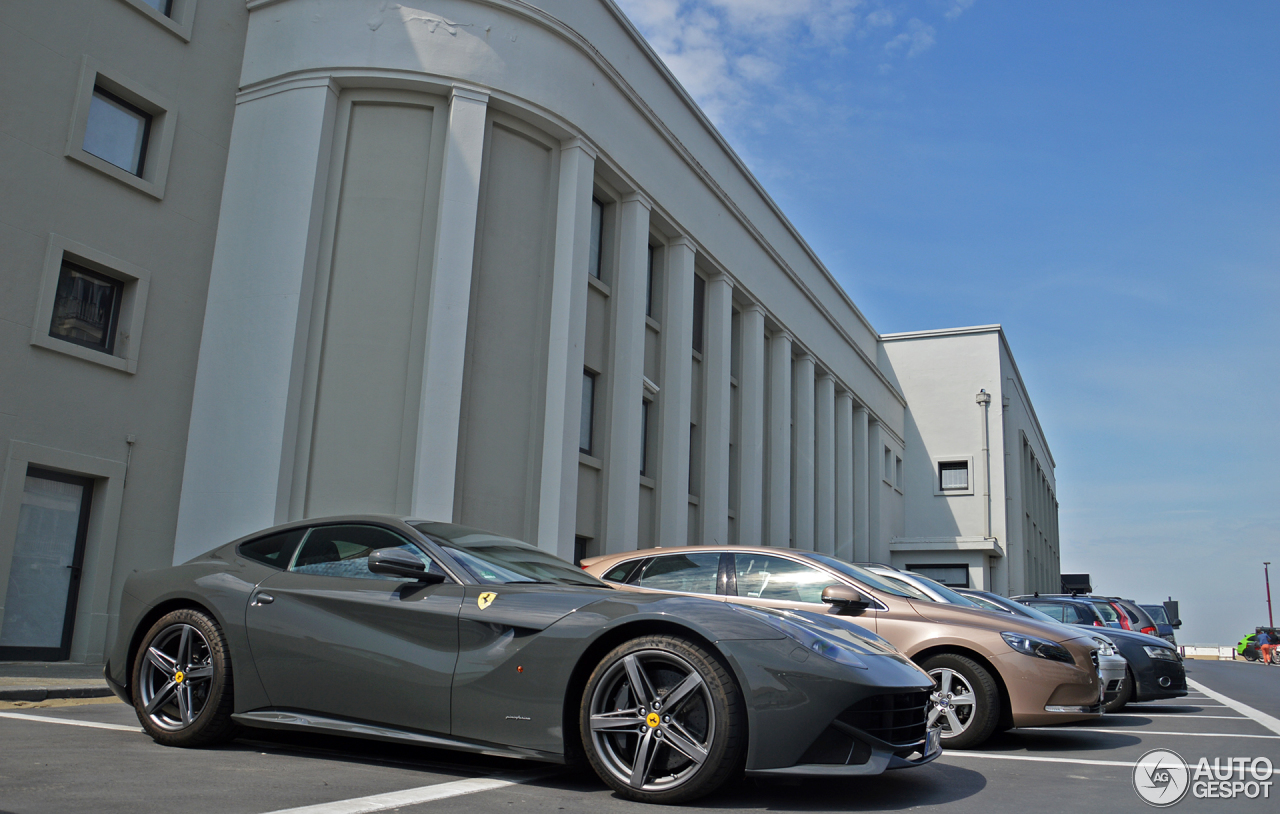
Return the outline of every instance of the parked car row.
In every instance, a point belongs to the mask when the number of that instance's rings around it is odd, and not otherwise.
[[[814,552],[768,547],[722,546],[692,546],[642,550],[583,560],[583,569],[626,590],[697,594],[731,604],[821,613],[830,605],[836,615],[876,633],[929,673],[935,684],[929,722],[939,726],[944,747],[958,749],[977,747],[998,731],[1023,726],[1040,726],[1086,720],[1103,713],[1105,687],[1098,673],[1099,650],[1107,647],[1097,633],[1038,619],[993,613],[932,580],[876,564],[851,564]]]
[[[925,765],[947,748],[974,748],[999,730],[1088,720],[1130,701],[1186,694],[1182,664],[1162,640],[1127,631],[1066,624],[1001,597],[960,594],[921,576],[878,565],[863,567],[807,551],[723,546],[641,550],[584,561],[581,569],[526,543],[458,525],[373,515],[355,515],[287,523],[231,542],[179,566],[132,575],[126,582],[104,673],[114,692],[134,707],[145,731],[163,745],[210,746],[233,738],[244,727],[324,732],[561,763],[583,763],[623,797],[650,803],[680,803],[711,792],[735,775],[859,776]]]
[[[1170,644],[1177,646],[1174,629],[1181,626],[1181,620],[1170,621],[1163,605],[1140,605],[1132,600],[1119,597],[1082,594],[1037,594],[1013,597],[1017,601],[1026,603],[1062,622],[1069,624],[1083,624],[1134,631],[1164,639]]]

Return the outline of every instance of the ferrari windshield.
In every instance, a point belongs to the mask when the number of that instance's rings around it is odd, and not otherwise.
[[[610,587],[591,575],[567,562],[524,542],[468,527],[442,523],[422,522],[411,524],[414,528],[430,537],[458,562],[479,582],[490,584],[535,584],[542,583],[602,587]]]

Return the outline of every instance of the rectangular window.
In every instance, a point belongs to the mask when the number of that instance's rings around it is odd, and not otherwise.
[[[171,17],[173,0],[140,0],[146,5],[152,8],[167,17]]]
[[[580,566],[583,559],[593,556],[591,549],[592,538],[581,536],[575,536],[574,545],[574,564]],[[628,565],[635,565],[633,563]]]
[[[967,565],[908,565],[907,570],[933,580],[949,587],[958,588],[970,588]]]
[[[643,477],[648,475],[648,458],[649,428],[650,407],[651,402],[647,400],[642,400],[641,419],[640,425],[641,433],[641,452],[640,473]]]
[[[694,282],[692,323],[693,327],[692,349],[702,354],[704,346],[704,322],[706,283],[701,276],[695,275]]]
[[[603,250],[603,204],[593,197],[591,205],[591,223],[589,257],[589,274],[596,279],[601,279],[602,254]]]
[[[646,312],[646,316],[652,316],[653,312],[653,295],[654,267],[655,247],[648,246],[647,265]]]
[[[123,283],[64,260],[59,274],[49,332],[50,336],[108,353],[113,353],[123,291]]]
[[[895,475],[894,486],[901,490],[903,483],[903,460],[899,457],[895,456]]]
[[[135,176],[142,177],[145,165],[147,147],[152,121],[151,115],[99,86],[94,86],[90,103],[83,145],[83,150],[116,166]]]
[[[891,448],[885,447],[883,458],[883,480],[892,484],[893,471],[892,464],[893,454]]]
[[[961,490],[969,490],[969,484],[968,461],[946,461],[939,463],[940,489],[944,491]]]
[[[593,455],[593,431],[594,401],[596,374],[584,370],[583,378],[580,431],[580,451],[589,455]]]

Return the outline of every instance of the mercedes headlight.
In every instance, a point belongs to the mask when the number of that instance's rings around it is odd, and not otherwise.
[[[1074,659],[1068,650],[1057,643],[1046,639],[1013,632],[1004,632],[1000,635],[1012,649],[1030,656],[1074,664]]]
[[[1142,647],[1150,658],[1171,661],[1178,661],[1176,651],[1168,648],[1164,648],[1156,646],[1144,646]]]
[[[738,610],[747,612],[796,641],[807,650],[844,665],[861,669],[868,669],[868,665],[861,659],[851,643],[847,642],[833,631],[828,632],[816,627],[800,623],[798,617],[790,617],[781,613],[766,611],[762,609],[737,606]]]
[[[1113,641],[1103,636],[1097,635],[1092,638],[1098,648],[1098,655],[1104,657],[1117,655],[1117,650]]]

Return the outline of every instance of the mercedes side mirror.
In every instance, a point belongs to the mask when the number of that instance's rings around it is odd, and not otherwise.
[[[407,578],[427,584],[438,584],[445,580],[444,574],[439,572],[429,572],[421,559],[401,548],[384,548],[372,552],[368,558],[368,570],[373,573]]]
[[[844,585],[832,584],[823,589],[821,597],[823,602],[831,606],[830,612],[839,615],[849,615],[862,612],[871,607],[871,602],[859,592]]]

